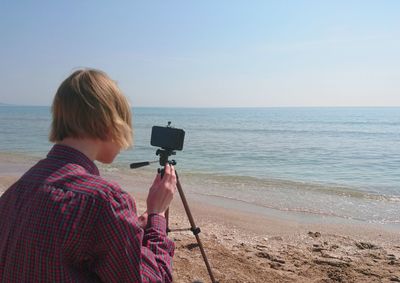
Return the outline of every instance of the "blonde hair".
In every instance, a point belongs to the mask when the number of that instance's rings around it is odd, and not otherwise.
[[[126,149],[132,145],[132,116],[129,104],[126,98],[121,92],[114,81],[109,78],[106,73],[93,69],[82,69],[74,72],[66,79],[62,82],[55,95],[52,106],[52,124],[49,139],[52,142],[59,142],[68,137],[79,138],[92,138],[99,139],[104,141],[111,140],[115,141],[121,148]]]

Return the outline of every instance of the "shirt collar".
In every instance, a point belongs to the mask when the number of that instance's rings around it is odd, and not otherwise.
[[[94,162],[89,159],[86,155],[79,151],[71,147],[64,145],[59,144],[55,144],[46,157],[51,158],[62,159],[67,161],[73,163],[77,164],[81,166],[85,169],[91,174],[96,175],[100,175],[97,167]]]

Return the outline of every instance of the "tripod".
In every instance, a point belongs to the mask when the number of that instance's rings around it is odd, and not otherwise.
[[[169,210],[168,208],[165,214],[167,225],[167,233],[177,231],[181,231],[188,230],[192,231],[192,232],[195,237],[207,269],[209,275],[212,283],[218,283],[215,279],[210,265],[200,238],[199,233],[201,232],[200,228],[195,225],[195,222],[191,212],[187,201],[181,185],[177,171],[175,170],[176,177],[177,181],[177,188],[183,205],[191,227],[187,229],[170,230],[168,225],[169,221]],[[162,167],[163,166],[168,163],[172,165],[176,165],[176,160],[168,160],[169,156],[176,154],[173,150],[163,149],[158,149],[155,154],[160,156],[159,163]],[[131,169],[137,168],[151,164],[152,162],[140,162],[138,163],[133,163],[129,165]],[[163,177],[164,172],[164,168],[160,169],[159,167],[158,171]]]

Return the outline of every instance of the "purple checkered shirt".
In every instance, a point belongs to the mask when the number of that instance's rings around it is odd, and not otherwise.
[[[45,159],[41,160],[5,192],[0,199],[0,282],[172,282],[172,259],[174,251],[174,243],[166,237],[166,219],[158,215],[150,215],[147,227],[143,230],[139,225],[134,200],[116,184],[106,181],[101,177],[95,164],[80,152],[67,146],[55,145]]]

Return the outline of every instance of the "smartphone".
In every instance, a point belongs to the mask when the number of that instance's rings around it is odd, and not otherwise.
[[[181,129],[173,128],[169,126],[165,127],[157,126],[153,126],[152,128],[151,141],[151,145],[153,146],[160,147],[164,149],[173,150],[182,150],[183,148],[184,139],[185,135],[185,131]]]

